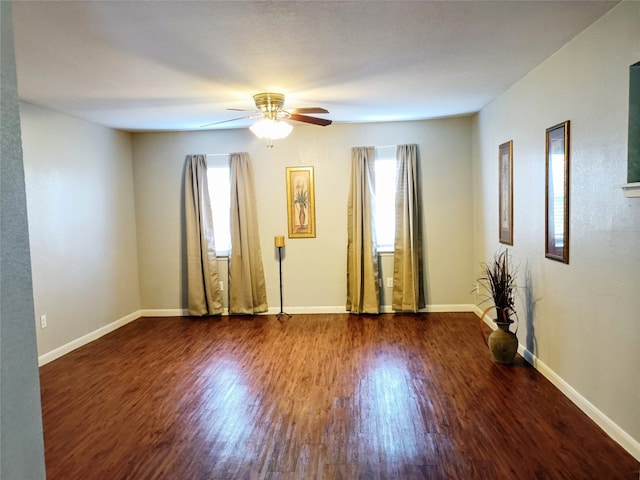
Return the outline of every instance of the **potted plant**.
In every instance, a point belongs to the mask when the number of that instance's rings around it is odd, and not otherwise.
[[[494,255],[492,262],[482,264],[484,276],[478,278],[478,282],[488,293],[483,303],[490,300],[494,303],[484,311],[481,320],[481,325],[484,321],[484,317],[495,308],[496,316],[495,322],[498,328],[493,331],[485,341],[488,345],[494,360],[500,363],[512,363],[518,348],[518,342],[516,333],[510,331],[510,325],[517,320],[517,315],[514,309],[515,297],[515,276],[516,272],[511,265],[508,249]]]
[[[305,227],[306,214],[305,210],[307,206],[308,201],[307,192],[302,188],[300,188],[295,192],[294,203],[299,206],[299,223],[301,228]]]

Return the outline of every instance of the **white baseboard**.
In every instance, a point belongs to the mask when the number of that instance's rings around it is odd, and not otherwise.
[[[348,313],[344,305],[340,306],[283,306],[284,313],[292,314],[335,314]],[[475,312],[477,307],[471,304],[438,304],[434,305],[429,305],[425,308],[420,310],[420,312]],[[188,316],[188,310],[184,309],[146,309],[141,311],[141,316],[150,317]],[[275,315],[279,313],[279,307],[270,307],[267,312],[258,315]],[[394,313],[390,305],[385,305],[381,306],[381,313]],[[226,308],[223,315],[228,315],[228,311]]]
[[[283,309],[286,313],[293,314],[333,314],[348,313],[345,306],[306,306],[302,307],[284,307]],[[459,304],[443,304],[441,305],[429,305],[425,308],[420,310],[419,313],[434,312],[473,312],[475,305]],[[394,311],[390,305],[381,305],[381,313],[394,313]],[[268,314],[276,314],[279,312],[279,308],[270,308]]]
[[[637,460],[640,461],[640,442],[635,439],[595,406],[555,372],[539,359],[519,342],[518,353],[557,388],[602,429],[606,433]],[[485,319],[484,322],[493,329],[498,328],[492,320]],[[479,318],[483,312],[478,306],[475,311]]]
[[[437,304],[433,305],[428,305],[424,311],[429,312],[445,312],[475,312],[477,307],[472,304]]]
[[[185,316],[189,315],[187,309],[144,309],[139,311],[142,317],[164,317]]]
[[[57,348],[38,357],[38,363],[40,367],[54,360],[111,332],[137,319],[141,316],[141,311],[136,311],[98,329]]]
[[[290,307],[284,306],[283,311],[291,315],[298,314],[338,314],[347,313],[344,306],[299,306],[295,307],[291,306]],[[273,315],[277,315],[280,311],[280,307],[270,307],[266,314]]]

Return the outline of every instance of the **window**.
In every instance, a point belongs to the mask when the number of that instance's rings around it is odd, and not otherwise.
[[[630,183],[640,182],[640,62],[630,66],[629,83],[629,113],[628,136],[628,161],[627,182]]]
[[[209,193],[212,209],[214,229],[214,238],[217,256],[228,256],[230,252],[231,248],[230,217],[230,172],[229,159],[228,155],[207,155],[207,176]]]
[[[564,153],[559,154],[551,153],[551,162],[552,178],[557,180],[550,186],[552,190],[551,195],[553,203],[553,232],[555,248],[564,248],[564,240],[565,222],[564,218],[565,214],[565,189],[564,182],[561,183],[557,181],[565,177],[565,158]]]
[[[374,220],[378,247],[378,251],[383,252],[393,252],[394,248],[395,228],[395,201],[396,179],[396,152],[397,148],[395,145],[390,147],[376,147],[375,151],[376,155],[375,160],[375,187],[376,191],[375,196],[376,208]]]

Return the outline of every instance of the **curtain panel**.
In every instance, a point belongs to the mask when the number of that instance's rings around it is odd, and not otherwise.
[[[219,285],[219,278],[217,258],[215,249],[212,213],[207,181],[207,167],[204,155],[187,155],[185,169],[184,200],[187,264],[187,283],[188,313],[193,316],[218,315],[223,313],[222,294]]]
[[[229,269],[229,314],[252,314],[264,312],[268,310],[265,281],[260,243],[253,176],[248,153],[233,153],[230,157],[231,181],[231,249]]]
[[[379,275],[379,268],[377,258],[377,247],[374,224],[375,200],[375,152],[374,147],[353,147],[352,152],[352,162],[350,191],[348,201],[348,242],[347,275],[347,293],[346,310],[355,313],[371,313],[376,314],[380,312]]]
[[[395,214],[394,265],[392,297],[392,310],[397,311],[407,311],[416,312],[420,309],[425,307],[421,213],[421,204],[419,192],[419,182],[417,145],[397,145],[397,156]]]

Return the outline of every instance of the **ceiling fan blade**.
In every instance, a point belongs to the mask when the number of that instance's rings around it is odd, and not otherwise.
[[[301,122],[308,123],[321,126],[327,126],[332,124],[332,121],[325,119],[292,113],[289,118],[289,119]]]
[[[202,128],[215,125],[222,124],[239,120],[246,119],[254,118],[256,116],[252,115],[247,115],[249,116],[244,116],[227,120],[216,122],[205,124],[200,126],[200,128]]]
[[[246,109],[232,108],[228,108],[225,110],[232,111],[240,111],[253,112],[256,110],[254,109]]]
[[[319,114],[324,114],[329,113],[329,111],[323,108],[319,107],[308,107],[304,108],[295,108],[288,111],[291,113],[303,114],[312,113]]]

